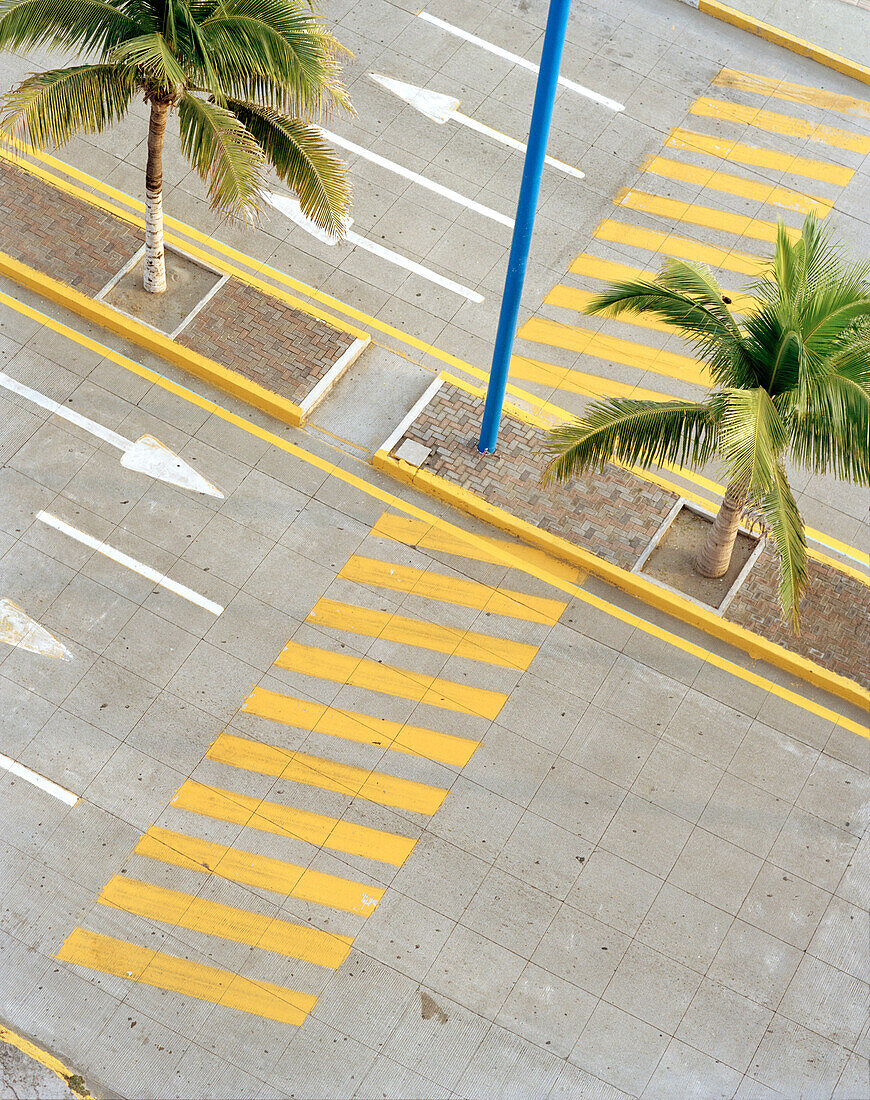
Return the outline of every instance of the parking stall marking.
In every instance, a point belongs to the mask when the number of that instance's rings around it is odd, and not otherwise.
[[[690,106],[690,112],[696,116],[747,125],[765,132],[800,138],[828,145],[832,147],[865,155],[870,152],[870,136],[843,129],[810,122],[792,115],[783,114],[708,97],[702,97]]]
[[[800,175],[842,187],[847,185],[855,174],[853,169],[835,164],[755,146],[682,128],[675,128],[665,139],[665,148],[698,154],[703,154],[749,166],[764,168],[775,172]]]
[[[870,117],[870,101],[863,100],[847,95],[735,70],[723,69],[711,82],[716,86],[754,93],[781,99],[792,103],[805,104],[833,110],[842,113]]]

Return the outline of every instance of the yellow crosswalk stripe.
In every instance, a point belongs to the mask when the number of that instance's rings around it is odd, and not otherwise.
[[[775,242],[777,234],[777,223],[668,198],[634,190],[624,190],[618,194],[615,203],[622,207],[665,218],[673,222],[700,226],[771,243]],[[800,230],[787,228],[788,235],[795,239],[800,235]]]
[[[627,245],[668,256],[672,256],[745,275],[758,277],[770,262],[767,258],[738,251],[704,244],[673,234],[632,226],[610,219],[604,219],[593,233],[595,237],[605,241]]]
[[[544,298],[544,303],[584,313],[590,302],[598,296],[598,292],[587,291],[561,284],[557,284]],[[641,315],[623,314],[609,320],[639,328],[674,334],[674,327],[664,322]],[[653,278],[652,273],[642,274],[645,279]]]
[[[505,565],[505,552],[529,564],[546,569],[563,579],[576,583],[584,576],[575,566],[557,560],[537,548],[515,543],[509,540],[478,536],[474,543],[467,542],[455,534],[411,517],[399,516],[386,511],[371,530],[371,535],[388,538],[406,545],[448,553],[498,565]]]
[[[170,955],[115,938],[76,928],[62,945],[56,956],[58,960],[228,1007],[290,1025],[300,1026],[317,1002],[316,996],[263,981],[249,979],[225,970]]]
[[[480,742],[473,740],[312,702],[274,692],[258,686],[254,688],[242,707],[243,711],[298,728],[392,750],[461,767],[468,763]]]
[[[416,842],[406,837],[303,810],[187,780],[172,799],[172,805],[190,812],[242,825],[289,838],[399,866],[407,859]]]
[[[375,611],[338,601],[321,598],[305,620],[318,625],[440,652],[518,670],[527,670],[538,650],[537,646],[432,623],[387,612]]]
[[[217,902],[131,878],[125,875],[116,875],[106,885],[98,899],[101,904],[153,920],[256,947],[332,969],[339,967],[347,958],[354,938],[326,932],[316,928]]]
[[[654,278],[658,272],[634,267],[624,264],[617,264],[610,261],[600,261],[603,265],[599,270],[597,257],[581,253],[572,264],[569,270],[574,273],[611,282],[615,282],[642,279],[648,280]],[[724,293],[732,299],[731,309],[736,312],[745,312],[754,309],[758,303],[753,297],[727,289]]]
[[[822,161],[774,151],[769,149],[743,144],[729,139],[714,137],[686,129],[678,128],[671,131],[665,141],[666,147],[683,151],[705,154],[751,166],[764,168],[780,172],[800,175],[841,186],[848,184],[854,174],[852,169]]]
[[[654,156],[643,166],[643,171],[662,177],[683,182],[706,189],[718,191],[753,200],[769,205],[774,205],[805,214],[813,214],[820,219],[827,217],[833,206],[832,202],[786,188],[720,171],[713,171],[709,169],[659,156]]]
[[[649,371],[708,387],[711,380],[706,367],[696,359],[602,333],[533,316],[518,330],[517,336],[523,339],[581,353],[593,357],[634,367],[642,371]]]
[[[813,87],[797,84],[734,70],[724,69],[711,81],[715,85],[755,93],[792,102],[811,105],[840,112],[866,117],[870,117],[870,101]]]
[[[500,587],[496,588],[460,578],[455,578],[429,570],[422,570],[383,562],[356,555],[349,559],[338,575],[341,578],[444,602],[547,625],[555,624],[566,607],[566,603],[546,598],[528,595]]]
[[[521,380],[560,389],[580,395],[594,398],[621,397],[636,399],[664,401],[672,399],[670,395],[612,380],[608,378],[567,368],[557,367],[548,363],[522,356],[511,357],[511,377]]]
[[[230,881],[364,916],[371,914],[384,892],[382,888],[314,870],[275,858],[256,854],[152,825],[141,837],[134,850],[135,854],[187,869],[214,874]]]
[[[275,663],[279,667],[290,671],[452,710],[491,719],[497,716],[507,699],[505,694],[454,682],[349,654],[338,653],[289,641]]]
[[[750,126],[765,131],[809,140],[865,155],[870,151],[870,137],[846,130],[808,122],[796,117],[702,96],[689,107],[692,114]]]
[[[273,746],[223,732],[219,735],[206,754],[208,759],[264,774],[405,810],[430,815],[439,809],[447,793],[445,789]]]

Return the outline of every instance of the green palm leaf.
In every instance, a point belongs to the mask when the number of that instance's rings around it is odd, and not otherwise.
[[[130,35],[141,33],[142,27],[119,5],[107,0],[0,0],[0,49],[16,50],[44,46],[59,50],[79,50],[85,53],[112,44]]]
[[[766,389],[759,387],[752,390],[725,390],[721,421],[720,454],[728,469],[728,481],[754,499],[760,499],[772,483],[779,460],[788,440],[787,428]]]
[[[212,206],[224,215],[248,219],[254,217],[261,204],[265,180],[265,160],[262,148],[242,123],[230,110],[186,92],[178,102],[182,150],[206,184]]]
[[[113,49],[111,59],[123,66],[130,66],[134,71],[138,70],[145,82],[174,95],[181,91],[186,85],[188,80],[186,73],[161,34],[157,32],[128,39]]]
[[[781,465],[777,464],[769,487],[759,501],[765,518],[766,532],[775,545],[780,565],[780,577],[779,592],[781,603],[789,618],[796,634],[799,630],[800,620],[800,598],[807,584],[807,550],[802,519],[788,483],[788,479]]]
[[[38,147],[65,145],[75,133],[100,132],[126,114],[135,92],[135,86],[124,72],[111,65],[94,65],[65,68],[33,75],[3,98],[0,130],[11,133],[15,131]]]

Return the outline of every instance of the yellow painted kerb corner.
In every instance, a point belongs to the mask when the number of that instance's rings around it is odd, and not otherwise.
[[[10,1029],[0,1023],[0,1040],[16,1048],[28,1057],[40,1063],[62,1080],[74,1095],[87,1099],[91,1094],[74,1083],[79,1076],[75,1074],[58,1059]]]

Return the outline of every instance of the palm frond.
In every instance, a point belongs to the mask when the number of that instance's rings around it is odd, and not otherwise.
[[[780,569],[779,594],[782,606],[791,623],[794,632],[798,634],[800,622],[800,599],[807,583],[807,550],[802,519],[781,464],[777,464],[768,491],[759,499],[765,520],[765,527],[776,548]]]
[[[262,147],[267,159],[275,169],[278,176],[297,196],[304,214],[332,236],[339,238],[344,234],[350,196],[344,164],[328,145],[319,129],[297,120],[289,119],[266,107],[228,99],[227,104]]]
[[[161,33],[155,32],[149,34],[130,38],[116,46],[111,53],[111,60],[138,73],[142,82],[174,94],[185,88],[189,78]]]
[[[9,133],[15,132],[38,148],[63,146],[77,133],[99,133],[126,114],[137,87],[126,75],[111,64],[70,67],[32,75],[0,100],[0,130]]]
[[[261,209],[265,182],[263,150],[240,120],[228,109],[186,92],[180,98],[178,104],[182,150],[207,186],[209,199],[213,208],[224,215],[251,220]]]
[[[866,379],[868,369],[866,356],[863,365],[864,379],[852,377],[847,373],[831,373],[826,377],[806,383],[800,390],[786,395],[789,400],[787,411],[792,457],[797,464],[817,474],[830,474],[858,485],[870,485],[870,391]]]
[[[542,479],[544,485],[567,481],[586,471],[598,468],[615,459],[630,465],[648,466],[665,463],[704,465],[715,453],[718,441],[717,411],[714,404],[676,401],[661,402],[625,399],[591,403],[581,418],[553,429],[549,432],[548,451],[555,456],[548,465]]]
[[[141,33],[142,27],[113,0],[0,0],[0,49],[18,50],[44,46],[56,50],[77,50],[84,53],[102,49],[130,35]]]
[[[767,391],[762,386],[754,389],[732,389],[724,392],[721,418],[720,449],[721,456],[728,469],[728,484],[738,486],[751,498],[758,499],[769,490],[778,463],[788,440],[787,427]]]

